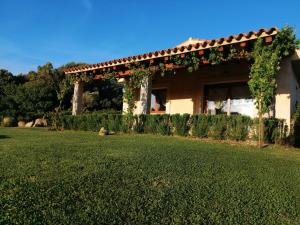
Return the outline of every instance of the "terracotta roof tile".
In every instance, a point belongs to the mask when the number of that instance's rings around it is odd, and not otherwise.
[[[152,60],[156,58],[164,57],[188,52],[197,51],[202,51],[205,49],[210,48],[219,47],[223,45],[231,44],[253,40],[257,39],[260,37],[266,37],[276,35],[279,31],[277,28],[273,27],[269,29],[261,29],[256,32],[255,31],[251,31],[247,33],[241,33],[237,35],[232,35],[228,37],[223,37],[218,39],[206,40],[199,41],[198,43],[186,45],[187,46],[179,46],[174,48],[170,48],[158,51],[151,52],[129,57],[111,60],[106,62],[102,62],[94,64],[87,64],[66,69],[64,71],[66,74],[87,71],[97,69],[102,69],[108,67],[113,67],[113,66],[126,64],[135,61]]]

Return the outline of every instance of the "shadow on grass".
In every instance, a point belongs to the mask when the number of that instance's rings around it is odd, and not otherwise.
[[[6,135],[0,135],[0,139],[3,139],[12,138]]]

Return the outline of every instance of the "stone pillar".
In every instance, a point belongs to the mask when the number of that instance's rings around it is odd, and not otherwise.
[[[128,109],[128,104],[124,96],[125,88],[125,84],[126,86],[127,82],[125,78],[120,78],[116,81],[123,86],[123,98],[122,113],[125,114],[126,114]]]
[[[79,115],[82,111],[82,103],[83,87],[84,83],[81,81],[76,81],[74,84],[74,90],[72,104],[72,115]]]
[[[128,103],[124,97],[123,98],[122,113],[125,114],[128,112]],[[123,89],[123,94],[124,92],[124,87]]]
[[[151,99],[152,81],[152,77],[145,77],[141,85],[140,92],[140,96],[139,103],[140,101],[139,110],[139,114],[149,114],[150,112],[151,103]]]
[[[231,114],[231,100],[229,97],[227,100],[227,116],[230,116]]]

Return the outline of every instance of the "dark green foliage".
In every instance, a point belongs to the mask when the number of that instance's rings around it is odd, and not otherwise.
[[[34,225],[55,224],[82,224],[86,225],[97,224],[266,224],[300,224],[300,207],[298,203],[300,184],[300,151],[278,147],[268,147],[262,150],[250,146],[200,142],[180,138],[145,135],[115,135],[100,137],[95,133],[75,131],[51,132],[44,129],[32,129],[0,128],[1,137],[0,142],[0,224],[30,224]]]
[[[122,91],[122,86],[119,84],[113,79],[105,79],[103,80],[94,80],[91,82],[86,84],[85,87],[86,93],[85,91],[84,96],[89,97],[91,98],[88,98],[84,99],[84,106],[85,110],[89,111],[93,111],[105,109],[110,109],[121,110],[122,108],[123,101],[122,96],[123,96]]]
[[[246,140],[248,136],[252,122],[251,118],[244,116],[236,115],[238,116],[232,116],[227,118],[227,122],[226,137],[231,140]]]
[[[14,96],[16,91],[17,83],[16,85],[16,80],[12,73],[6,70],[2,69],[0,69],[0,117],[7,116],[15,116],[17,110],[14,108],[16,108],[16,104],[14,100]]]
[[[300,146],[300,124],[298,123],[297,122],[294,126],[294,138],[293,136],[294,140],[294,146],[299,148]]]
[[[66,115],[48,114],[49,123],[54,127],[60,127],[66,129],[78,130],[91,131],[99,131],[101,127],[105,127],[103,128],[110,130],[108,131],[118,132],[122,131],[122,115],[118,114],[93,113],[88,113],[76,116],[68,115]]]
[[[211,120],[211,116],[209,115],[194,115],[191,117],[192,135],[194,136],[204,138],[208,137],[208,132],[210,128]]]
[[[225,139],[226,137],[227,120],[227,116],[225,115],[216,115],[211,117],[211,125],[208,133],[208,137],[211,137],[215,139]]]
[[[247,139],[252,122],[251,118],[245,116],[233,115],[235,116],[217,115],[194,115],[192,118],[192,135],[203,138],[207,137],[211,137],[217,139],[225,139],[236,140],[238,141]]]
[[[294,145],[296,147],[300,147],[300,104],[298,104],[296,110],[296,111],[293,116],[293,132],[290,136],[291,139],[293,139]]]
[[[129,133],[133,131],[134,130],[132,130],[135,119],[133,115],[131,114],[125,114],[127,115],[123,115],[122,118],[122,122],[121,131],[125,133]]]
[[[174,133],[177,135],[183,136],[187,136],[189,131],[189,123],[190,115],[188,114],[179,115],[181,114],[174,114],[176,115],[172,115],[171,118],[172,126],[173,126],[175,130]]]
[[[163,115],[147,115],[146,117],[144,129],[145,133],[159,134],[164,135],[171,135],[170,116],[166,114]]]
[[[160,115],[158,118],[158,124],[157,128],[158,134],[165,135],[169,135],[171,134],[171,130],[170,117],[169,115]]]
[[[80,65],[80,64],[71,63],[55,69],[51,63],[46,63],[44,66],[38,66],[37,71],[31,71],[25,75],[14,76],[6,70],[0,69],[0,117],[6,116],[10,116],[16,119],[22,119],[27,121],[42,117],[49,112],[65,110],[71,109],[71,102],[73,91],[72,76],[67,75],[65,76],[62,70],[71,66]],[[113,79],[107,79],[94,81],[85,85],[85,92],[83,97],[84,109],[86,111],[97,111],[105,109],[109,109],[120,110],[122,107],[122,87]]]
[[[177,114],[171,116],[167,114],[161,115],[136,115],[131,117],[127,114],[123,115],[113,112],[107,113],[103,112],[96,113],[87,113],[77,116],[73,116],[69,114],[49,114],[48,117],[49,123],[54,127],[60,127],[66,129],[93,131],[98,131],[102,126],[110,131],[119,132],[132,133],[130,132],[166,135],[177,134],[175,135],[186,136],[191,135],[202,138],[207,138],[207,137],[219,140],[227,139],[228,140],[243,141],[249,138],[249,133],[254,132],[254,139],[257,139],[257,127],[258,123],[257,119],[253,120],[250,117],[237,115],[230,116],[224,115],[193,115],[185,114],[181,115]],[[265,127],[265,141],[268,143],[285,143],[287,140],[287,127],[282,120],[271,118],[269,119],[264,119]]]
[[[107,116],[108,122],[107,127],[109,131],[117,132],[121,131],[122,125],[122,115],[120,114],[108,114],[108,118]]]
[[[263,119],[264,125],[264,141],[267,143],[271,143],[286,144],[287,140],[287,126],[284,121],[285,120],[282,120],[274,118],[265,118]],[[258,129],[259,123],[258,119],[254,119],[252,123],[252,127],[254,131],[254,135],[253,137],[256,141],[258,138]]]
[[[268,119],[264,119],[264,134],[265,142],[270,143],[278,143],[284,141],[286,141],[285,140],[287,136],[287,127],[284,123],[284,120],[282,120],[274,118],[270,118]]]
[[[147,115],[142,114],[138,116],[134,116],[134,122],[133,131],[139,133],[144,133],[145,129],[145,124],[147,119]]]
[[[58,104],[55,87],[48,83],[48,81],[40,79],[28,82],[17,88],[15,95],[15,101],[18,106],[21,116],[23,114],[20,112],[29,113],[38,113],[42,114],[46,112],[50,111]]]

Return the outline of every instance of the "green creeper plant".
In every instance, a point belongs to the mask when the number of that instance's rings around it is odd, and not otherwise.
[[[276,75],[280,69],[280,63],[283,58],[293,53],[299,42],[296,40],[294,30],[290,27],[285,27],[277,34],[274,40],[271,45],[265,45],[262,38],[258,39],[256,42],[252,53],[253,61],[250,72],[250,79],[248,83],[250,91],[252,95],[256,101],[256,106],[258,110],[259,120],[258,137],[259,146],[262,147],[264,138],[263,123],[263,115],[271,110],[270,108],[274,100],[274,97],[277,86],[276,79]]]

